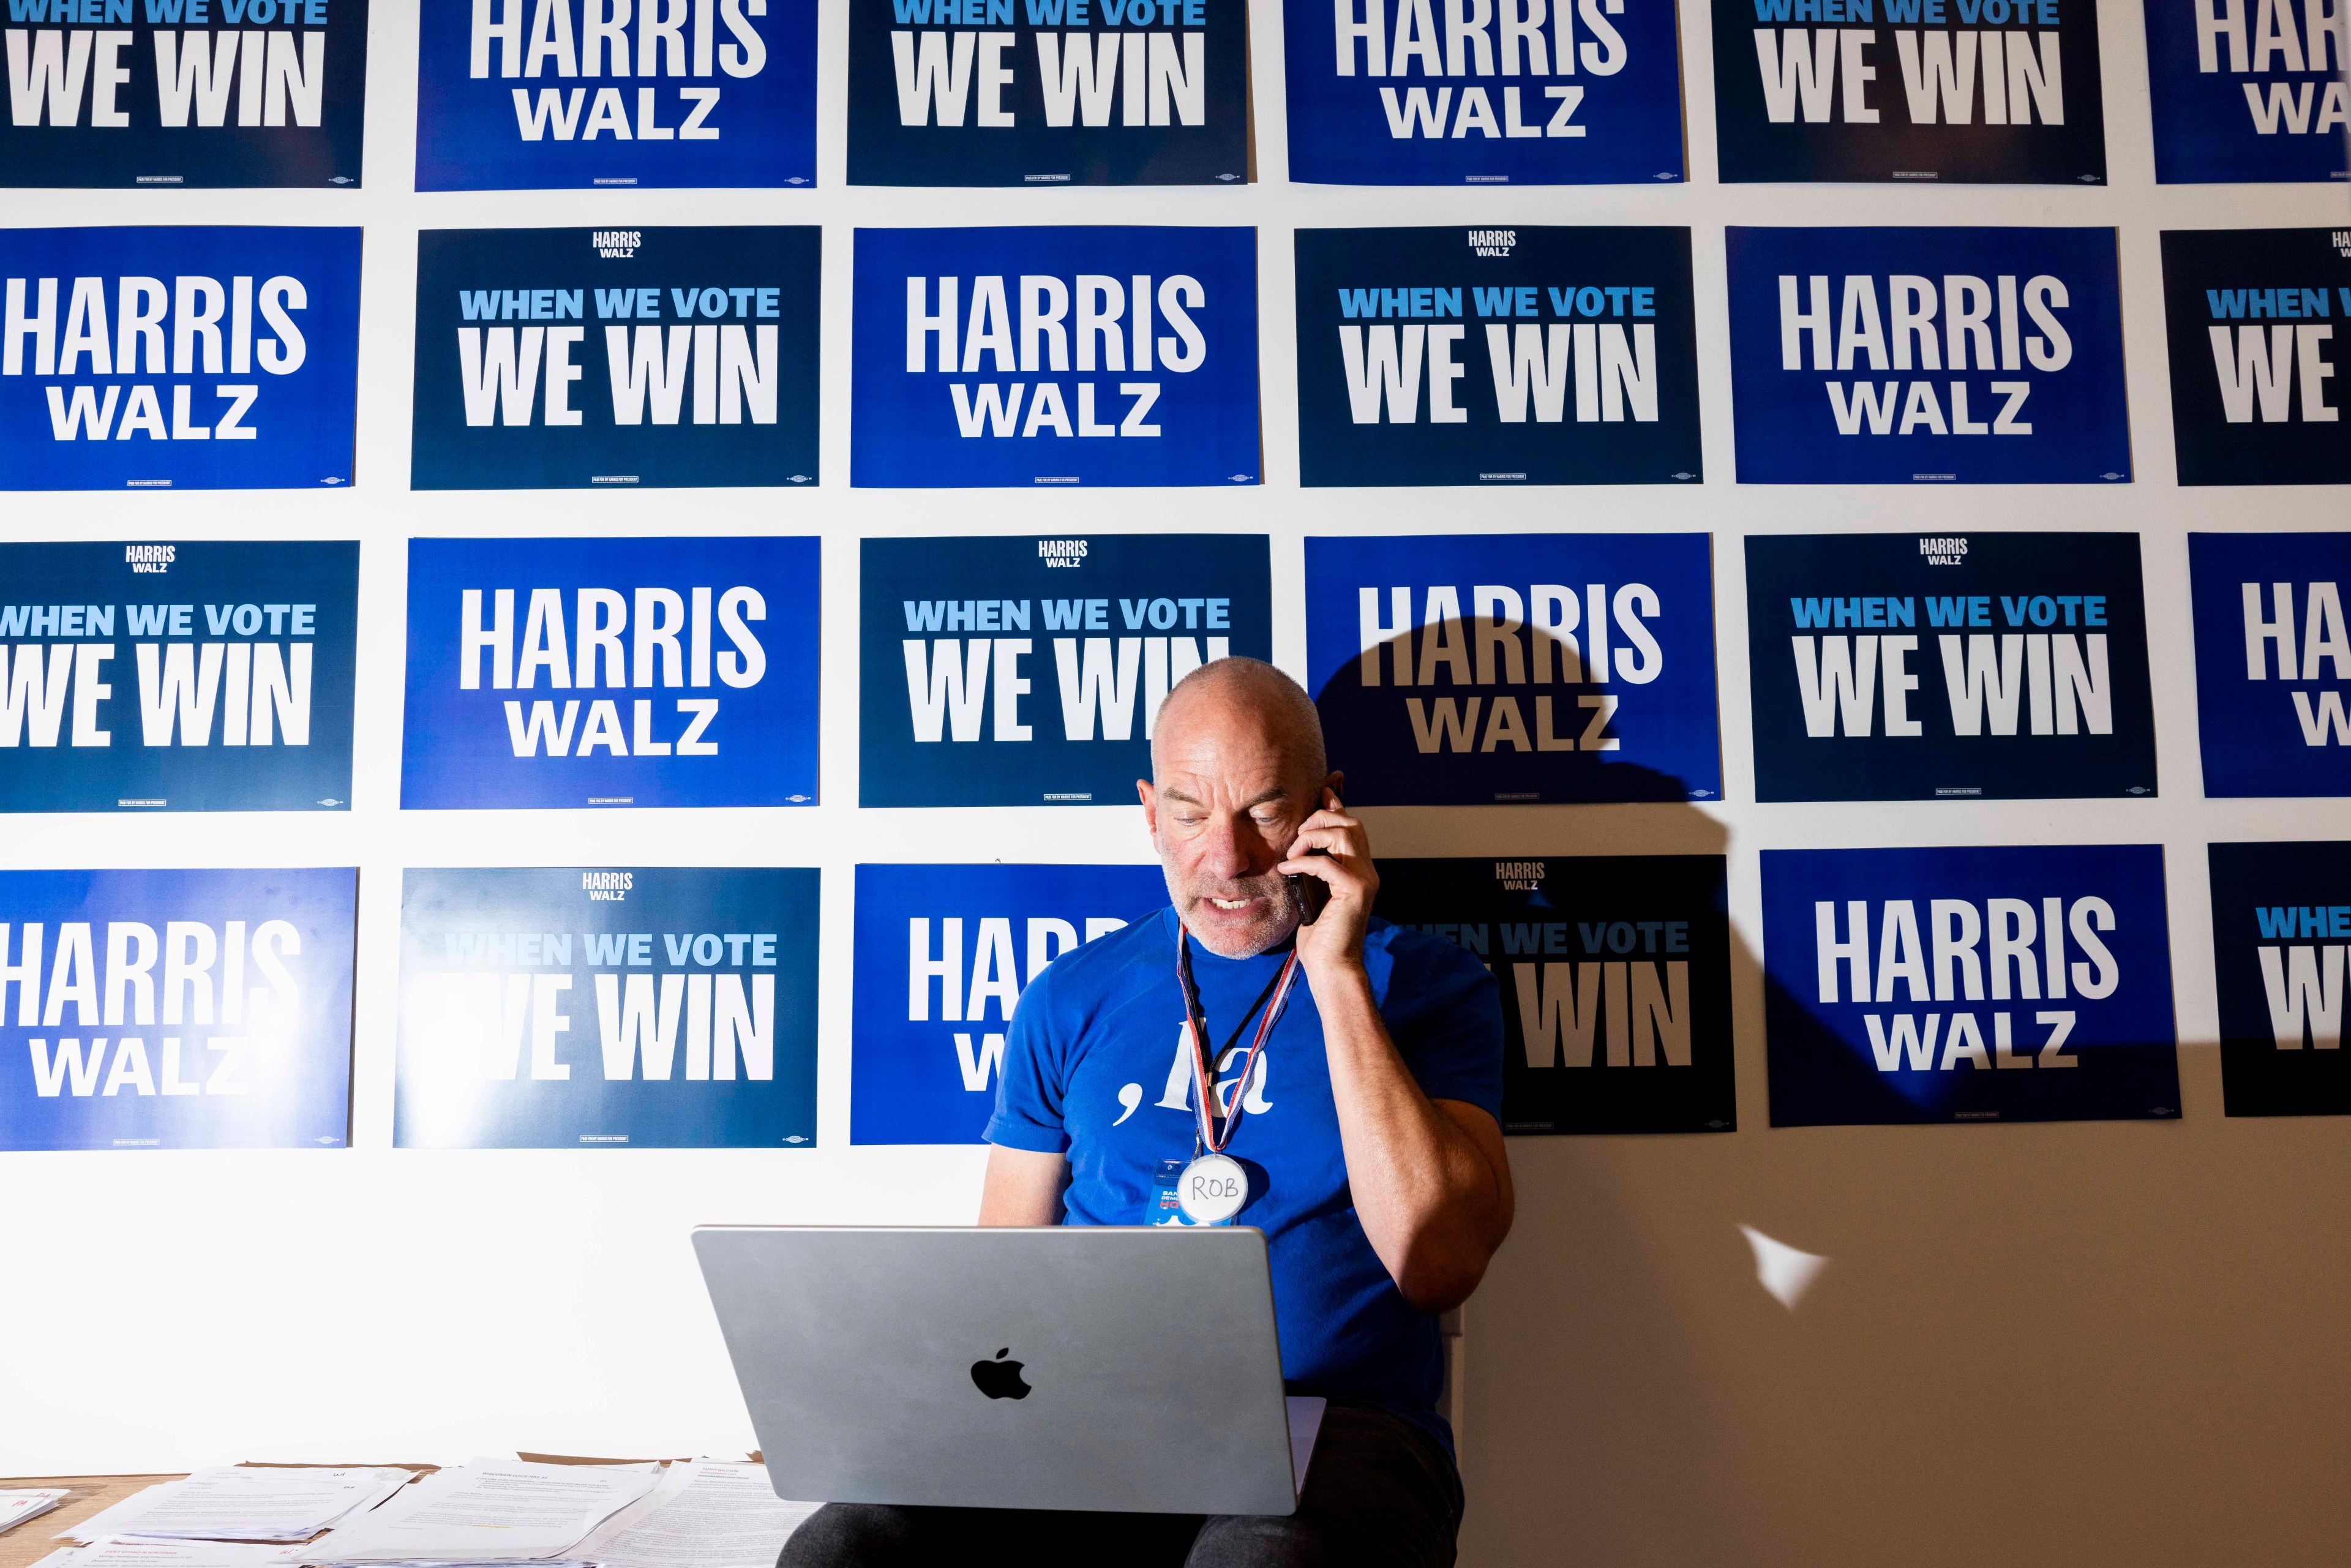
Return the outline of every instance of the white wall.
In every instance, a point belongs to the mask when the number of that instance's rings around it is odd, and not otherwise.
[[[621,1456],[730,1450],[751,1441],[684,1238],[701,1220],[962,1221],[973,1213],[980,1153],[847,1146],[852,866],[861,860],[1143,860],[1136,814],[1112,809],[859,812],[855,801],[855,539],[872,533],[1244,529],[1273,537],[1276,656],[1301,674],[1301,538],[1310,531],[1710,528],[1728,798],[1721,807],[1505,808],[1366,812],[1384,853],[1541,854],[1725,850],[1730,856],[1741,1131],[1723,1137],[1514,1140],[1520,1222],[1468,1316],[1469,1563],[2267,1564],[2338,1562],[2351,1524],[2351,1360],[2342,1353],[2351,1281],[2351,1122],[2222,1118],[2203,856],[2209,840],[2346,836],[2341,805],[2200,800],[2183,539],[2189,528],[2346,526],[2343,490],[2179,491],[2173,483],[2157,231],[2345,222],[2339,188],[2153,186],[2139,9],[2106,0],[2103,27],[2110,189],[1716,186],[1708,26],[1697,0],[1682,21],[1691,183],[1669,188],[1343,190],[1284,184],[1280,5],[1255,4],[1259,185],[1243,190],[852,191],[843,185],[844,8],[829,5],[820,36],[820,187],[811,192],[411,193],[416,5],[381,0],[374,21],[366,185],[360,192],[8,192],[7,223],[360,223],[366,226],[358,483],[341,493],[12,496],[10,538],[352,538],[363,539],[354,809],[347,815],[0,819],[7,866],[360,865],[355,1148],[348,1152],[0,1155],[0,1473],[155,1469],[249,1458],[446,1459],[518,1446]],[[395,1152],[389,1148],[399,873],[405,865],[749,862],[824,868],[820,1147],[808,1152]],[[396,808],[404,549],[410,533],[813,531],[826,538],[823,805],[798,811],[400,813]],[[2184,1115],[2180,1123],[1771,1131],[1764,1100],[1756,852],[1765,847],[1979,842],[2162,841],[2169,877]],[[1259,230],[1266,486],[1229,493],[899,493],[848,489],[848,311],[852,225],[1006,221],[1252,223]],[[2002,527],[2137,529],[2142,536],[2162,766],[2157,800],[1756,807],[1749,758],[1740,534],[1851,528],[1962,533]],[[420,227],[720,222],[825,225],[824,486],[813,492],[407,494],[413,232]],[[1701,487],[1301,493],[1296,483],[1289,230],[1298,225],[1676,223],[1693,226],[1708,481]],[[1720,231],[1725,223],[1855,223],[2118,224],[2137,483],[2068,489],[1735,487]],[[1793,1315],[1757,1288],[1740,1221],[1834,1260]]]

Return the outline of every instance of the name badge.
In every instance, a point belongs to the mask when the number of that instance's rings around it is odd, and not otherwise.
[[[1248,1200],[1249,1182],[1246,1172],[1235,1160],[1219,1154],[1208,1154],[1192,1161],[1178,1176],[1177,1198],[1182,1214],[1195,1226],[1228,1225]]]

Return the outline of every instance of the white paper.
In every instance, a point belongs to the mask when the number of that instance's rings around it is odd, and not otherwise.
[[[302,1542],[354,1512],[371,1508],[409,1482],[409,1471],[389,1467],[349,1468],[223,1467],[201,1471],[156,1490],[148,1505],[112,1521],[108,1534],[200,1540]]]
[[[112,1537],[81,1548],[60,1549],[40,1561],[34,1568],[277,1568],[292,1563],[297,1546],[242,1544],[199,1541],[169,1541]]]
[[[399,1561],[473,1563],[559,1559],[596,1527],[650,1491],[660,1478],[658,1465],[571,1466],[484,1458],[429,1476],[373,1511],[360,1517],[308,1547],[300,1561],[310,1563]]]
[[[55,1509],[68,1494],[68,1489],[15,1489],[0,1490],[0,1533],[4,1533],[15,1525]]]
[[[783,1500],[775,1495],[763,1465],[697,1461],[672,1465],[654,1490],[580,1544],[574,1554],[610,1568],[771,1568],[790,1533],[820,1505]]]

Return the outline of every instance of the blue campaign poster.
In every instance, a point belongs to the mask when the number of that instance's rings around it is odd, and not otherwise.
[[[851,1133],[852,1144],[965,1144],[980,1142],[1001,1081],[1007,1029],[1021,992],[1056,956],[1153,914],[1168,902],[1157,865],[955,865],[860,864],[856,871]]]
[[[1346,773],[1346,800],[1356,806],[1716,800],[1721,789],[1708,536],[1701,535],[1523,534],[1307,538],[1305,559],[1309,683],[1322,719],[1331,766]]]
[[[1135,781],[1150,777],[1149,740],[1158,707],[1171,685],[1202,663],[1230,655],[1270,659],[1270,551],[1266,535],[1192,534],[865,539],[862,545],[860,805],[870,807],[1135,803]]]
[[[146,1148],[343,1148],[349,1141],[356,870],[335,869],[0,871],[0,1150]]]
[[[72,0],[14,0],[7,11],[11,115],[0,127],[0,187],[352,187],[360,178],[369,18],[369,0],[157,0],[76,3]]]
[[[615,229],[429,230],[420,233],[411,486],[418,489],[814,485],[818,477],[820,228],[742,226]]]
[[[811,868],[569,868],[408,870],[402,885],[395,1147],[812,1147],[816,1135],[819,872]]]
[[[0,489],[299,488],[349,485],[353,477],[360,235],[360,228],[171,226],[162,227],[0,229],[0,286],[5,289],[5,324],[0,330]]]
[[[355,542],[185,541],[0,544],[0,811],[306,810],[347,809],[350,791],[359,545]]]
[[[2189,534],[2199,739],[2205,796],[2210,797],[2338,797],[2351,795],[2351,623],[2346,622],[2343,592],[2351,580],[2351,532]]]
[[[1297,182],[1343,184],[1557,184],[1678,183],[1685,175],[1677,11],[1673,0],[1503,0],[1497,6],[1433,7],[1423,0],[1284,0],[1290,179]]]
[[[2321,0],[2144,0],[2158,183],[2340,182],[2351,178],[2351,140],[2346,140],[2346,49],[2351,49],[2341,7]]]
[[[1238,0],[849,0],[848,180],[862,185],[1019,186],[1240,183],[1249,173],[1248,5]]]
[[[852,485],[862,486],[1226,486],[1260,482],[1254,229],[1093,226],[856,230],[852,435]]]
[[[1298,230],[1295,239],[1301,477],[1307,486],[1499,484],[1692,483],[1703,478],[1688,229],[1675,227],[1469,227]]]
[[[1985,183],[2099,185],[2106,181],[2098,9],[2095,0],[1722,0],[1711,7],[1719,166],[1724,182]]]
[[[2176,1118],[2179,1109],[2162,851],[2157,844],[1761,852],[1771,1123],[1775,1126]]]
[[[2151,797],[2157,789],[2155,730],[2137,535],[2122,532],[1750,536],[1747,538],[1749,659],[1757,796],[1761,801]]]
[[[1510,1134],[1731,1132],[1737,1125],[1729,951],[1723,856],[1675,856],[1381,859],[1378,915],[1456,943],[1483,960],[1499,983],[1504,1039],[1503,1130]]]
[[[2230,1116],[2351,1114],[2351,1057],[2342,1050],[2346,942],[2351,938],[2351,841],[2215,843],[2208,846],[2215,971],[2225,1110]]]
[[[769,806],[813,804],[818,791],[819,542],[814,537],[411,539],[406,706],[403,727],[402,804],[404,809]]]
[[[2337,379],[2351,339],[2351,227],[2162,232],[2161,240],[2175,449],[2181,485],[2351,484],[2351,423],[2343,420],[2351,378]]]
[[[2115,233],[2112,228],[1731,228],[1726,230],[1738,478],[1742,483],[2115,483],[2132,478]]]
[[[810,186],[815,181],[816,2],[806,0],[639,0],[633,13],[625,0],[422,0],[419,40],[415,188],[422,191],[642,187],[686,188]]]

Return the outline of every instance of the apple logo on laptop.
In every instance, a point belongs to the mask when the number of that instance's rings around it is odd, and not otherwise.
[[[971,1365],[970,1374],[975,1385],[989,1399],[1023,1399],[1033,1390],[1021,1377],[1023,1362],[1004,1360],[1008,1354],[1008,1346],[997,1351],[995,1359],[977,1361]]]

